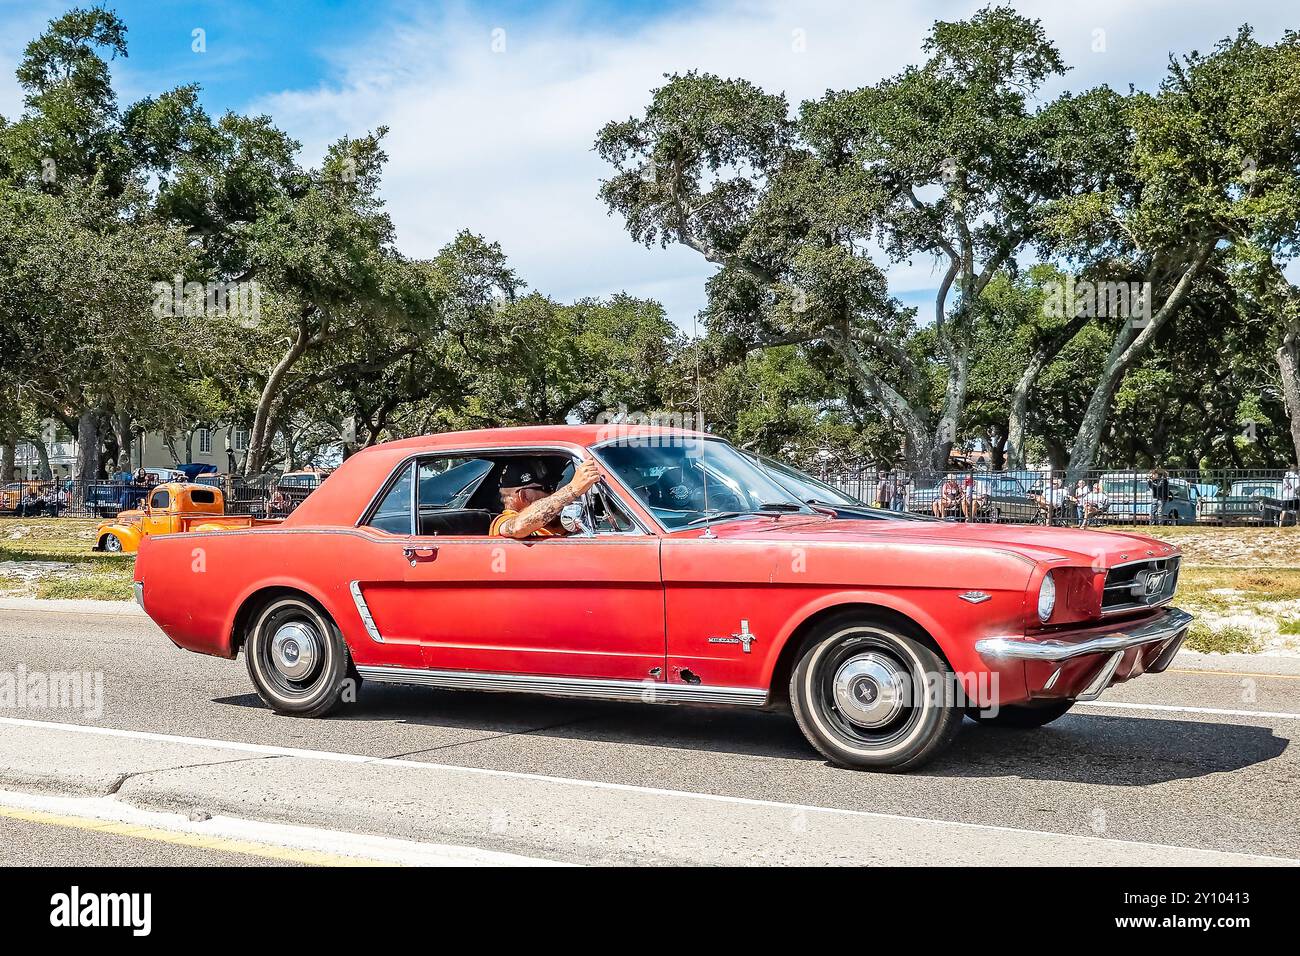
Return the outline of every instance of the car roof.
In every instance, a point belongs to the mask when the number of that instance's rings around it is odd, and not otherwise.
[[[589,446],[617,438],[680,437],[713,437],[704,432],[670,427],[617,423],[523,426],[450,432],[422,436],[385,443],[374,448],[414,450],[435,450],[464,445],[521,446],[537,443],[559,442]]]

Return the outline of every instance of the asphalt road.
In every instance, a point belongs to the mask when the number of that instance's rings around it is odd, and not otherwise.
[[[965,724],[952,749],[920,772],[898,775],[851,772],[828,766],[803,740],[792,719],[776,714],[572,701],[367,685],[356,705],[327,720],[302,720],[271,715],[252,692],[243,664],[179,652],[144,617],[0,610],[0,670],[103,672],[103,714],[27,707],[0,711],[0,790],[110,798],[133,807],[295,824],[563,862],[828,863],[1058,862],[1171,863],[1258,862],[1239,855],[1300,860],[1300,762],[1290,737],[1300,730],[1300,666],[1261,658],[1212,671],[1180,657],[1171,672],[1134,681],[1039,731],[1006,731]],[[136,862],[249,862],[231,850],[177,846],[6,817],[0,808],[0,864]]]

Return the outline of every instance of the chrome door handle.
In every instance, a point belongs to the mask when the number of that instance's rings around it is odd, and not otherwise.
[[[426,547],[407,547],[403,549],[403,555],[409,562],[411,566],[415,566],[419,561],[433,560],[436,556],[437,552],[437,548],[432,546]]]

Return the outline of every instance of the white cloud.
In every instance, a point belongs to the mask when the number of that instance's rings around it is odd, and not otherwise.
[[[319,157],[328,141],[383,125],[391,127],[385,191],[404,253],[428,256],[464,226],[500,241],[521,275],[537,288],[563,299],[625,291],[658,297],[684,329],[704,301],[703,282],[712,269],[692,252],[638,248],[596,198],[597,181],[610,172],[590,150],[601,124],[639,112],[664,73],[695,68],[749,79],[770,91],[784,91],[793,105],[831,89],[866,85],[921,59],[921,42],[933,19],[967,17],[980,3],[866,4],[726,0],[631,27],[591,19],[486,18],[464,10],[388,24],[357,47],[331,53],[338,77],[316,89],[281,92],[254,104],[305,142],[309,157]],[[1019,3],[1025,13],[1039,17],[1073,69],[1052,91],[1108,83],[1123,90],[1131,82],[1148,88],[1162,75],[1169,52],[1208,47],[1246,20],[1255,23],[1264,39],[1275,39],[1287,21],[1281,4],[1102,0],[1087,4]],[[890,267],[894,292],[917,294],[937,284],[937,274],[928,261]],[[505,52],[492,52],[494,28],[504,29]],[[796,30],[803,31],[807,49],[795,52]]]

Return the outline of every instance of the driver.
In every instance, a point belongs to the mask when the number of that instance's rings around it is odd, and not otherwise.
[[[507,462],[502,469],[499,480],[499,489],[503,510],[491,523],[489,535],[521,539],[531,537],[561,536],[567,533],[557,519],[564,507],[576,501],[600,480],[601,472],[593,460],[585,459],[578,464],[569,483],[557,491],[552,492],[543,462],[539,459],[530,458]]]

